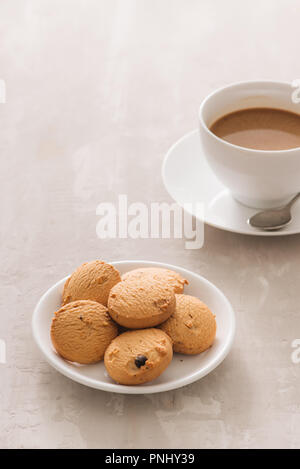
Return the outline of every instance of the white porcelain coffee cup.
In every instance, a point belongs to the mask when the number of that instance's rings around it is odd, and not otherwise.
[[[273,151],[265,151],[246,148],[232,144],[218,137],[210,131],[210,126],[219,118],[231,112],[243,109],[259,107],[268,107],[281,109],[300,114],[300,105],[292,101],[292,93],[295,91],[289,83],[269,81],[250,81],[236,83],[217,90],[205,98],[199,109],[200,133],[203,151],[210,166],[221,182],[229,189],[236,200],[248,206],[258,208],[267,208],[280,207],[300,191],[300,147],[287,150]]]

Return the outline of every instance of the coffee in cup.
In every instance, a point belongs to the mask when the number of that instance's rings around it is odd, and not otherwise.
[[[273,108],[249,108],[247,109],[239,110],[225,115],[218,119],[211,125],[210,130],[217,136],[235,145],[258,150],[273,150],[277,151],[300,147],[300,115],[289,111]]]
[[[202,102],[199,112],[199,126],[202,148],[202,152],[211,168],[220,181],[228,188],[235,199],[245,205],[259,209],[276,208],[288,202],[300,189],[300,105],[292,100],[293,89],[290,83],[271,81],[250,81],[233,84],[217,90],[212,93]]]

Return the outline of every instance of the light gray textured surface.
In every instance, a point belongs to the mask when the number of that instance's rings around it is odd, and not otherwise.
[[[105,448],[163,447],[167,448],[300,447],[300,407],[299,386],[300,366],[291,362],[291,341],[300,336],[300,271],[299,266],[300,236],[266,239],[240,236],[205,227],[205,246],[199,251],[185,251],[183,240],[99,240],[96,236],[96,206],[102,201],[115,201],[119,193],[127,193],[130,201],[170,201],[161,181],[160,168],[165,151],[176,139],[197,126],[197,107],[207,93],[233,81],[258,78],[292,80],[299,77],[299,6],[296,0],[254,0],[247,2],[212,0],[110,0],[104,1],[56,0],[0,2],[0,76],[7,84],[7,104],[0,104],[1,154],[0,194],[1,206],[1,258],[2,262],[0,294],[1,313],[0,336],[7,344],[7,365],[0,365],[0,447]],[[110,394],[86,388],[63,377],[46,364],[32,341],[30,323],[33,309],[42,292],[82,262],[96,258],[109,260],[142,259],[164,261],[182,266],[202,274],[222,289],[234,306],[237,316],[237,333],[232,352],[221,366],[201,381],[179,390],[151,396],[127,396]]]

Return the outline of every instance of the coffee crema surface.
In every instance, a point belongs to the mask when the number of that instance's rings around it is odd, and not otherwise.
[[[215,135],[224,140],[238,146],[252,149],[273,151],[284,150],[300,147],[300,115],[289,111],[273,108],[249,108],[230,113],[223,116],[213,123],[210,129]]]

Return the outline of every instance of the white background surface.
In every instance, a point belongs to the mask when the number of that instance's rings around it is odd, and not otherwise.
[[[168,147],[183,134],[197,126],[197,109],[202,99],[215,88],[234,81],[260,78],[284,80],[299,78],[299,5],[297,1],[180,0],[40,1],[0,1],[0,76],[7,84],[7,104],[0,104],[0,132],[1,267],[0,298],[1,309],[0,338],[7,342],[7,365],[0,365],[0,447],[23,447],[138,448],[142,447],[191,448],[300,447],[300,407],[299,386],[300,366],[291,362],[291,342],[300,336],[300,272],[299,267],[300,237],[263,239],[232,234],[206,227],[204,247],[199,251],[184,250],[184,240],[99,240],[96,236],[96,206],[103,201],[115,202],[119,193],[128,194],[129,202],[171,201],[163,187],[160,175],[161,162]],[[151,396],[131,396],[115,395],[86,388],[67,379],[49,367],[32,341],[30,323],[33,308],[41,295],[48,287],[69,273],[81,262],[95,258],[115,260],[144,258],[176,264],[199,273],[220,287],[232,302],[237,314],[237,334],[232,351],[223,364],[203,380],[179,390]]]

